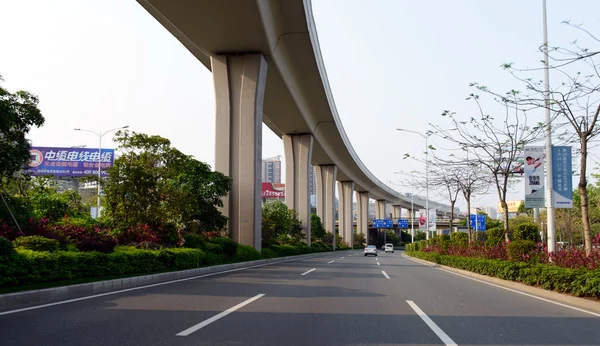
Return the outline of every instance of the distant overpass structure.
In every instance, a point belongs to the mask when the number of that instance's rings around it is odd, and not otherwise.
[[[261,249],[261,186],[262,122],[283,140],[286,169],[286,204],[297,212],[310,245],[310,208],[308,187],[310,165],[315,165],[317,182],[317,212],[328,232],[335,229],[335,199],[336,185],[340,201],[339,210],[340,232],[346,240],[352,238],[353,194],[356,198],[358,213],[357,230],[366,234],[368,230],[367,212],[369,199],[376,199],[377,215],[383,218],[387,203],[393,206],[394,216],[399,216],[402,208],[411,209],[411,198],[388,187],[371,173],[356,154],[343,128],[332,94],[320,49],[310,0],[137,0],[141,5],[170,32],[205,66],[212,71],[216,98],[216,140],[215,169],[233,178],[232,190],[224,200],[223,213],[230,218],[228,228],[234,240]],[[450,211],[449,206],[429,200],[429,207],[443,214]],[[424,208],[425,199],[414,198],[414,208]]]

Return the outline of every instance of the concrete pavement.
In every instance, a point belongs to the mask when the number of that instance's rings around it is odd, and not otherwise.
[[[455,275],[404,257],[399,252],[366,258],[359,249],[222,274],[208,277],[0,316],[0,331],[3,345],[158,345],[250,344],[273,345],[454,345],[600,345],[600,318],[595,316]]]

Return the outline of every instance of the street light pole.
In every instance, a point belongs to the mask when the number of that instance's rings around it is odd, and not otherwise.
[[[429,205],[428,188],[429,184],[428,183],[428,136],[424,136],[425,140],[426,148],[426,159],[425,163],[426,173],[426,233],[426,239],[430,239],[429,214]]]
[[[130,126],[123,126],[106,131],[103,133],[102,131],[96,132],[92,130],[77,128],[73,129],[76,131],[81,131],[93,133],[99,137],[98,160],[98,167],[97,198],[97,209],[95,215],[97,219],[100,215],[100,211],[101,199],[100,194],[101,186],[100,188],[101,174],[101,159],[102,141],[102,137],[108,133],[122,129],[128,128]]]
[[[414,243],[414,237],[415,233],[414,228],[414,186],[411,186],[411,243]]]
[[[426,211],[426,239],[429,239],[429,208],[428,187],[429,187],[428,182],[428,138],[429,136],[424,135],[421,133],[416,131],[398,128],[397,131],[401,131],[414,133],[419,135],[425,139],[426,149],[426,153],[425,151],[426,157],[425,163],[426,175],[426,207],[425,205]]]
[[[543,33],[544,71],[545,103],[546,103],[545,118],[546,123],[545,132],[546,160],[547,166],[546,171],[547,173],[546,192],[547,230],[547,236],[548,252],[551,253],[555,251],[555,234],[554,211],[552,200],[553,194],[553,187],[552,150],[551,127],[551,119],[549,105],[550,100],[549,99],[550,94],[549,87],[549,72],[548,49],[547,27],[546,4],[546,0],[542,0],[543,8]]]

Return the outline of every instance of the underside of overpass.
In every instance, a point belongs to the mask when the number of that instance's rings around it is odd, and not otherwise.
[[[332,95],[320,50],[310,0],[177,0],[137,0],[141,5],[182,43],[201,63],[213,72],[216,102],[216,144],[215,169],[233,178],[233,187],[228,197],[224,199],[223,213],[229,217],[229,230],[234,240],[261,249],[260,168],[262,149],[262,122],[283,139],[286,156],[286,204],[297,211],[310,244],[310,208],[308,190],[308,173],[312,163],[317,169],[317,210],[327,230],[332,231],[335,226],[335,188],[338,181],[338,195],[343,196],[340,214],[344,236],[351,236],[352,192],[357,194],[359,232],[366,232],[367,226],[366,211],[369,198],[375,199],[382,210],[388,204],[407,209],[411,207],[410,198],[391,189],[375,177],[359,159],[344,131]],[[449,207],[430,201],[429,207],[448,212]],[[414,199],[414,207],[423,208],[426,201]]]

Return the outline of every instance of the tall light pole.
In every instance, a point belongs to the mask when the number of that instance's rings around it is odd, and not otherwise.
[[[429,164],[428,159],[428,137],[432,135],[432,134],[449,131],[455,131],[459,129],[455,128],[449,129],[448,130],[429,132],[425,135],[417,131],[399,128],[395,130],[402,132],[407,132],[414,133],[419,135],[425,139],[425,143],[426,151],[425,150],[426,158],[425,162],[426,174],[426,231],[426,239],[429,239],[429,207],[428,186],[429,188],[428,179],[428,168]]]
[[[108,133],[122,129],[128,128],[130,126],[124,126],[116,128],[104,132],[100,131],[98,132],[91,130],[76,128],[73,130],[77,131],[82,131],[89,132],[94,134],[99,137],[98,160],[98,171],[97,194],[97,203],[96,218],[100,217],[100,191],[101,169],[101,155],[102,141],[102,137]]]
[[[411,130],[398,128],[395,130],[400,131],[409,132],[414,133],[419,135],[425,139],[426,155],[425,165],[426,173],[426,207],[425,205],[426,211],[426,239],[429,239],[429,208],[428,187],[429,187],[428,180],[428,139],[429,135],[425,135],[419,132]],[[414,218],[414,213],[413,216]]]
[[[544,72],[545,102],[546,103],[545,118],[546,123],[545,130],[546,158],[547,168],[546,199],[547,221],[547,234],[548,252],[553,253],[555,250],[555,234],[554,211],[552,202],[553,192],[552,148],[551,129],[551,119],[549,105],[550,100],[549,81],[548,41],[547,34],[546,0],[542,0],[543,10],[543,32]]]

